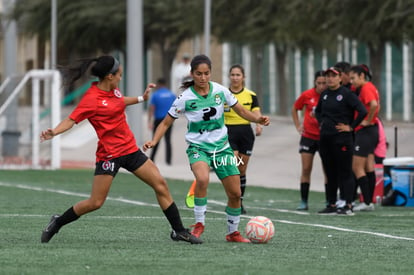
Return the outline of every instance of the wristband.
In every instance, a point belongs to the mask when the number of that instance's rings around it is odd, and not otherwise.
[[[138,96],[137,99],[138,99],[138,103],[143,102],[144,101],[144,97],[142,96]]]

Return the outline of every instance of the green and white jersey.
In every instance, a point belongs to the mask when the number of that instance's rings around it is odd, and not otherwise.
[[[227,129],[224,123],[224,106],[225,102],[229,106],[233,106],[238,102],[229,89],[215,82],[209,82],[210,86],[210,91],[206,97],[201,96],[196,92],[192,86],[183,91],[173,103],[168,113],[172,117],[176,119],[182,114],[185,115],[188,121],[186,137],[187,144],[197,146],[203,151],[211,153],[221,151],[229,147]]]

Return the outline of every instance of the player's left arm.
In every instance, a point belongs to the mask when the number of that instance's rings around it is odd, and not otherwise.
[[[140,103],[148,100],[150,95],[151,90],[156,87],[156,84],[152,83],[149,83],[142,96],[134,97],[124,97],[124,101],[127,106],[130,105]]]
[[[249,111],[244,108],[243,107],[238,101],[236,104],[232,106],[233,110],[240,116],[247,120],[267,126],[270,124],[270,120],[268,116],[264,116],[260,114]]]

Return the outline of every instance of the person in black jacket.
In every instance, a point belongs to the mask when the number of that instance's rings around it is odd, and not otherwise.
[[[325,71],[328,89],[322,92],[317,106],[315,110],[315,114],[320,126],[320,154],[326,175],[328,180],[326,192],[327,192],[328,203],[326,207],[317,213],[322,214],[334,214],[353,215],[352,207],[352,203],[354,188],[354,184],[352,167],[353,147],[353,129],[359,125],[367,113],[366,109],[356,95],[348,89],[341,85],[341,69],[335,67],[331,67]],[[337,209],[335,204],[337,199],[337,189],[342,184],[346,202],[345,206]]]

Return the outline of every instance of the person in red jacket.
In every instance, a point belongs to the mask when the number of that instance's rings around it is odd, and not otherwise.
[[[91,123],[95,130],[99,141],[96,153],[96,165],[90,197],[77,203],[68,209],[61,215],[53,215],[49,223],[43,231],[41,237],[41,242],[46,243],[65,225],[76,220],[81,216],[98,209],[104,204],[114,178],[121,167],[127,170],[153,188],[158,202],[172,228],[171,238],[176,241],[185,241],[194,244],[203,243],[200,239],[194,236],[183,226],[178,209],[169,191],[167,183],[155,165],[138,147],[132,132],[127,124],[125,110],[127,106],[147,101],[151,90],[156,84],[148,84],[143,96],[133,97],[124,97],[118,87],[122,75],[123,69],[118,60],[111,56],[101,56],[96,58],[81,60],[80,64],[61,68],[65,85],[69,87],[78,79],[85,74],[90,66],[94,63],[91,69],[91,74],[99,78],[99,81],[92,83],[77,106],[69,116],[61,121],[55,128],[42,131],[41,136],[41,141],[48,140],[71,129],[74,125],[86,119]]]
[[[375,168],[375,157],[374,152],[379,140],[378,121],[378,114],[380,107],[380,100],[377,88],[370,82],[371,76],[369,69],[365,64],[352,66],[350,76],[352,85],[357,89],[357,95],[365,107],[368,113],[367,114],[359,125],[355,129],[355,140],[353,160],[353,171],[355,175],[356,182],[360,189],[364,198],[364,202],[355,207],[354,206],[354,211],[370,211],[374,210],[374,204],[372,203],[372,199],[376,183]]]
[[[312,168],[315,154],[319,149],[319,141],[320,135],[318,122],[313,113],[314,109],[318,103],[321,92],[327,89],[325,74],[324,71],[316,71],[314,78],[314,87],[305,91],[298,97],[293,105],[291,113],[293,121],[298,132],[301,136],[299,147],[299,152],[301,155],[301,159],[302,167],[300,181],[300,188],[301,200],[300,204],[297,208],[297,210],[308,210],[308,201]],[[304,114],[303,123],[300,122],[298,112],[303,110]],[[325,185],[326,183],[326,176],[325,178]]]

